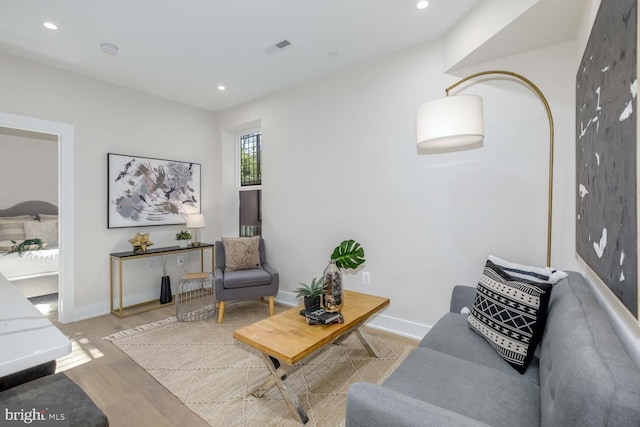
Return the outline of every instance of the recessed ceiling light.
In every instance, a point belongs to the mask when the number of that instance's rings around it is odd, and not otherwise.
[[[114,56],[118,54],[118,48],[116,45],[109,43],[102,43],[100,46],[101,50],[106,54],[110,55],[114,55]]]
[[[226,89],[227,88],[223,85],[220,85],[217,87],[219,91],[225,91]]]
[[[417,8],[421,10],[427,8],[430,2],[422,0],[424,1],[419,1],[417,4]]]
[[[53,30],[57,30],[58,28],[58,26],[51,22],[45,21],[47,22],[43,22],[43,26],[48,29]]]
[[[332,59],[337,57],[338,56],[338,52],[333,51],[328,53],[328,57]]]

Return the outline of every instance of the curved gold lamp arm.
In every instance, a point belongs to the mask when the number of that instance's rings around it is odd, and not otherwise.
[[[500,70],[490,70],[473,74],[462,79],[445,89],[447,97],[449,95],[449,91],[455,88],[465,82],[480,76],[497,74],[510,76],[520,80],[529,86],[538,96],[542,102],[545,108],[549,122],[550,132],[549,163],[548,218],[547,243],[547,265],[549,268],[551,261],[552,220],[553,177],[554,145],[554,126],[553,119],[550,107],[546,98],[538,87],[527,78],[519,74],[512,72]]]

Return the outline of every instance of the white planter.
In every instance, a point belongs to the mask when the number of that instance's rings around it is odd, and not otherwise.
[[[178,243],[179,241],[179,246],[180,248],[184,248],[188,247],[188,242],[190,241],[186,240],[179,240]]]

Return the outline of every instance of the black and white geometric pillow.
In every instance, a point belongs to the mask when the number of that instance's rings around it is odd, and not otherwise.
[[[567,277],[567,273],[550,267],[537,267],[524,265],[511,262],[489,254],[489,260],[513,277],[520,278],[535,282],[539,282],[555,284],[560,280]]]
[[[478,284],[474,304],[468,319],[469,326],[477,333],[486,339],[496,352],[515,369],[520,373],[524,373],[534,354],[537,345],[540,340],[545,327],[547,312],[552,285],[548,283],[537,283],[512,276],[488,259],[485,266],[483,274]]]

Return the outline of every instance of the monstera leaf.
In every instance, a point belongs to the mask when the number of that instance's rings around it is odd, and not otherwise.
[[[338,246],[334,250],[331,256],[331,259],[336,261],[336,265],[340,268],[349,269],[355,269],[363,263],[365,262],[364,255],[365,257],[364,250],[359,243],[353,240],[345,240]]]

